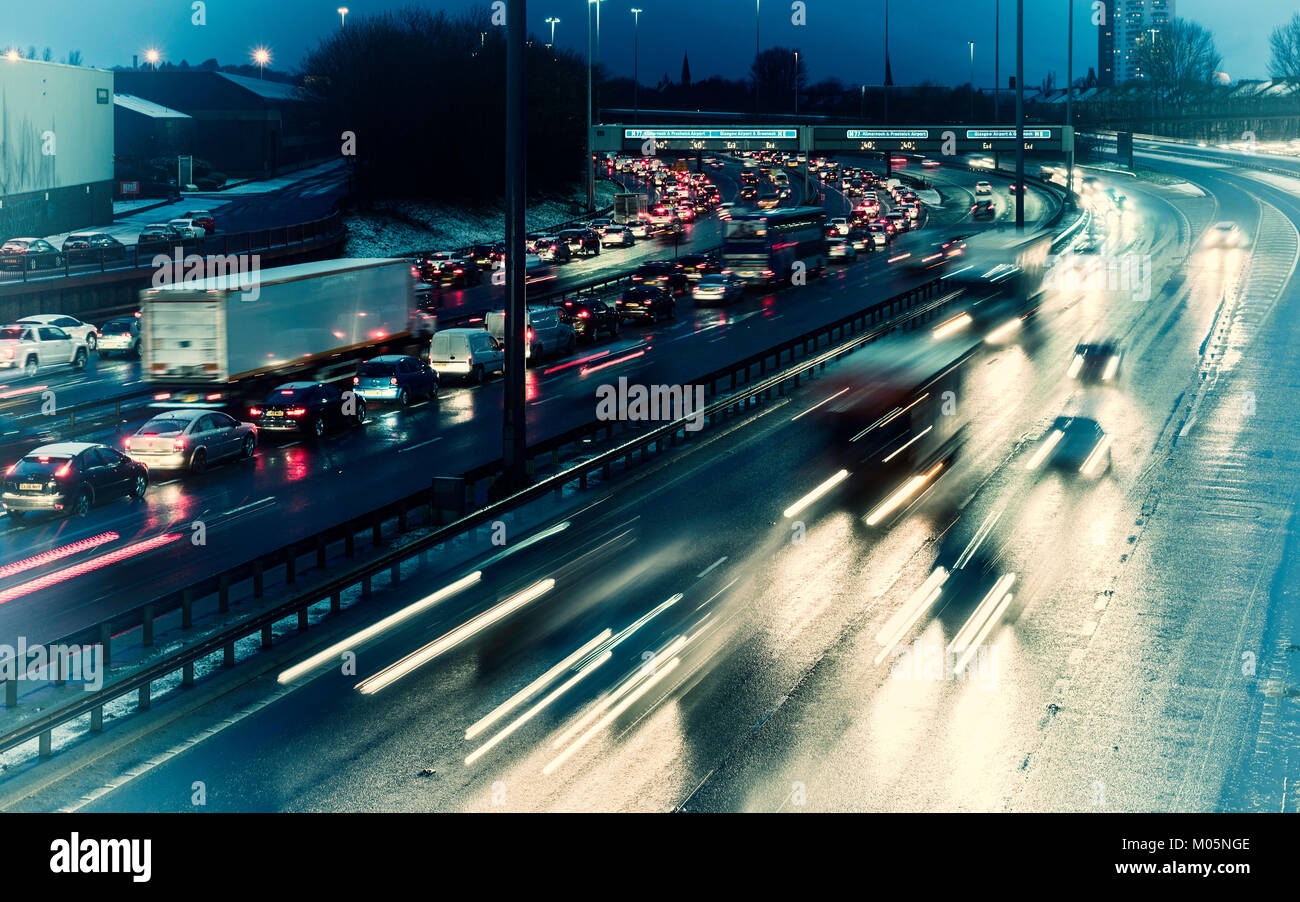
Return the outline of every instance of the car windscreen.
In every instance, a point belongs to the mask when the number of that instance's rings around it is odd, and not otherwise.
[[[25,457],[18,461],[10,475],[14,477],[33,476],[43,476],[55,473],[64,465],[70,463],[71,458],[64,456],[50,456],[41,458],[35,457]]]
[[[177,434],[184,431],[188,424],[187,420],[163,418],[156,418],[147,422],[140,430],[140,435],[148,435],[152,434],[165,435]]]
[[[390,363],[380,363],[368,362],[361,365],[359,375],[363,377],[381,377],[394,375],[396,371],[395,365]]]
[[[466,347],[466,340],[464,336],[444,333],[438,333],[433,336],[431,347],[431,357],[443,357],[464,352]]]
[[[100,331],[105,334],[112,334],[129,333],[131,330],[131,324],[126,321],[110,321],[102,326]]]

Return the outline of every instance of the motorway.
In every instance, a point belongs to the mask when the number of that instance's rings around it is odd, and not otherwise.
[[[1125,210],[1098,208],[1106,258],[1150,261],[1150,295],[1067,285],[1050,293],[1039,315],[1006,344],[970,337],[976,356],[959,404],[968,423],[962,456],[922,501],[879,528],[864,525],[864,499],[883,488],[861,473],[789,518],[785,513],[836,472],[811,412],[827,401],[834,373],[744,417],[682,453],[572,502],[535,544],[493,550],[385,594],[385,606],[412,602],[478,566],[482,581],[358,649],[355,675],[328,668],[280,684],[262,676],[21,802],[32,809],[189,810],[193,780],[204,781],[212,810],[956,810],[1231,807],[1244,752],[1201,724],[1208,707],[1253,737],[1264,701],[1256,682],[1226,686],[1202,644],[1228,636],[1254,647],[1284,626],[1230,583],[1245,577],[1238,559],[1223,561],[1223,600],[1207,606],[1189,592],[1206,581],[1179,538],[1196,518],[1185,472],[1214,480],[1224,465],[1190,459],[1203,436],[1242,425],[1217,407],[1236,403],[1225,384],[1192,404],[1215,316],[1243,317],[1259,272],[1248,251],[1204,253],[1193,240],[1210,221],[1234,218],[1252,237],[1300,220],[1294,207],[1271,207],[1265,223],[1263,201],[1224,176],[1203,195],[1127,182]],[[84,521],[0,527],[6,564],[111,528],[127,542],[184,531],[195,518],[209,523],[206,547],[180,542],[0,605],[0,637],[46,638],[140,602],[138,583],[157,593],[247,556],[256,535],[286,540],[408,492],[433,474],[462,470],[496,452],[500,385],[447,389],[436,405],[374,415],[364,430],[320,445],[263,446],[255,461],[152,487],[144,504],[100,508]],[[596,374],[552,365],[529,371],[529,435],[536,439],[590,420],[595,385],[624,375],[636,383],[678,383],[904,289],[913,277],[878,253],[803,287],[756,296],[723,311],[680,310],[676,322],[633,330],[591,352],[626,361]],[[891,644],[876,639],[938,565],[959,558],[977,535],[992,575],[1015,575],[1014,603],[995,620],[976,679],[931,678],[897,665],[900,655],[941,647],[975,612],[984,587],[957,585]],[[1025,471],[1026,446],[1063,410],[1092,413],[1115,438],[1113,471],[1093,486]],[[481,613],[535,585],[544,594],[502,624],[452,645],[431,663],[371,695],[353,687],[439,636],[469,633]],[[1127,351],[1119,386],[1083,389],[1064,376],[1082,335],[1121,338]],[[962,229],[974,174],[956,170],[932,178],[952,202],[931,214],[931,225],[898,246]],[[1219,380],[1254,379],[1260,415],[1291,383],[1250,370],[1243,353]],[[1214,521],[1203,543],[1251,557],[1262,539]],[[1267,280],[1280,298],[1258,314],[1256,341],[1290,297],[1289,272]],[[1267,464],[1283,470],[1290,457],[1273,448]],[[1276,787],[1259,779],[1249,789],[1262,799]],[[1254,702],[1222,705],[1232,690]],[[1238,660],[1236,643],[1218,660]]]
[[[85,520],[0,518],[1,567],[111,531],[120,538],[95,550],[104,555],[135,543],[190,535],[194,522],[203,522],[208,543],[201,548],[180,540],[54,586],[33,589],[0,602],[0,642],[48,641],[142,604],[142,584],[152,598],[247,560],[249,555],[346,520],[426,486],[432,476],[457,474],[499,457],[501,386],[496,380],[478,388],[447,384],[437,400],[397,412],[375,405],[362,433],[330,436],[317,447],[301,443],[264,443],[253,461],[217,467],[199,477],[162,474],[141,505],[125,501],[94,509]],[[956,228],[968,209],[961,195],[952,207],[935,211],[931,228],[901,237],[890,254],[869,254],[861,263],[832,267],[829,276],[798,289],[756,294],[729,308],[696,310],[686,300],[674,321],[648,326],[625,326],[618,340],[580,349],[576,358],[549,361],[527,372],[529,441],[539,441],[592,421],[596,386],[622,377],[651,384],[687,384],[695,377],[862,308],[870,300],[899,293],[922,279],[887,262],[946,223]],[[38,379],[65,404],[85,391],[112,398],[116,385],[139,391],[138,364],[99,361],[98,366],[63,383]],[[73,557],[0,579],[0,592],[18,588],[80,562]],[[692,243],[716,246],[718,223],[709,219],[695,225]],[[39,393],[10,399],[35,417]],[[663,256],[665,247],[647,242],[632,250],[643,257]],[[608,252],[590,260],[612,270],[621,255]],[[1049,211],[1042,197],[1028,204],[1035,217]],[[589,373],[573,361],[586,359],[588,367],[624,361]],[[262,549],[250,546],[248,535],[268,536]],[[955,171],[951,178],[970,185],[972,174]]]

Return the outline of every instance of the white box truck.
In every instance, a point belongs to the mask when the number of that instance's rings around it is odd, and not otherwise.
[[[379,353],[408,351],[414,302],[414,279],[409,262],[389,259],[340,259],[278,267],[248,274],[251,280],[241,282],[238,276],[214,276],[141,291],[143,375],[147,382],[159,390],[158,400],[174,405],[225,406],[242,399],[260,400],[268,388],[292,378],[327,381],[351,374],[356,361]]]

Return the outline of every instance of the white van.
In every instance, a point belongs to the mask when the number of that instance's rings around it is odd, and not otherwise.
[[[461,377],[475,383],[482,383],[488,374],[504,371],[504,353],[501,343],[484,329],[464,328],[455,328],[437,332],[433,335],[430,348],[430,363],[440,377]]]
[[[572,326],[561,319],[558,308],[538,305],[526,308],[526,336],[525,357],[529,360],[542,358],[547,355],[563,356],[572,353],[576,346],[576,337]],[[503,346],[505,341],[505,330],[506,310],[489,311],[485,318],[485,329]]]

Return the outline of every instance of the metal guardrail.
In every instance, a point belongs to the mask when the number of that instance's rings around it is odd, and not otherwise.
[[[63,251],[29,256],[33,263],[51,257],[63,257],[62,269],[62,278],[91,277],[106,274],[136,275],[140,270],[152,268],[154,257],[161,255],[170,257],[176,253],[226,256],[329,242],[337,239],[345,233],[341,213],[335,212],[326,217],[305,223],[236,233],[218,234],[197,239],[188,239],[175,246],[165,244],[147,245],[143,251],[140,245],[123,245],[121,263],[109,259],[109,249]],[[45,287],[56,283],[48,277],[49,269],[22,267],[22,280],[0,281],[0,290],[19,284],[35,284]],[[72,264],[71,254],[83,259],[97,254],[97,268],[78,270],[85,263]]]

